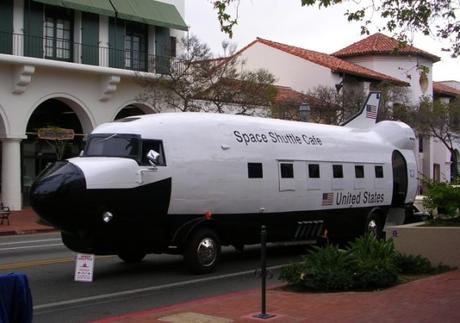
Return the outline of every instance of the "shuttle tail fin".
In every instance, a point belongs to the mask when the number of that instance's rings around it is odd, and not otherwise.
[[[346,126],[349,127],[366,129],[372,127],[376,123],[379,110],[381,93],[379,92],[370,92],[364,104],[358,113],[353,116],[343,123],[342,122],[342,126]]]

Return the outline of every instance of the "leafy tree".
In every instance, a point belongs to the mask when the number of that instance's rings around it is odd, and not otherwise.
[[[440,140],[449,151],[451,155],[453,165],[457,165],[458,161],[454,143],[458,143],[460,139],[460,98],[457,98],[447,103],[437,100],[433,101],[429,98],[424,98],[418,108],[408,113],[408,120],[403,120],[416,129],[419,135],[427,136],[431,136]],[[452,167],[451,179],[455,179],[459,176],[457,167]]]
[[[304,103],[308,103],[311,109],[310,122],[338,125],[345,121],[346,119],[357,112],[362,105],[365,98],[363,91],[358,89],[352,89],[337,91],[335,87],[317,86],[305,94],[297,93],[297,95],[292,95],[285,99],[278,100],[272,109],[272,116],[279,118],[291,120],[300,120],[299,110],[299,106]]]
[[[209,85],[211,70],[213,64],[211,60],[212,56],[210,49],[207,45],[202,43],[194,36],[182,38],[180,44],[184,50],[180,56],[172,64],[168,64],[166,71],[157,79],[148,79],[139,77],[139,81],[143,87],[143,91],[139,96],[139,100],[151,103],[155,111],[159,112],[163,111],[165,106],[180,111],[199,111],[200,107],[196,104],[195,99],[198,95],[206,90]],[[156,66],[152,63],[151,66]]]
[[[143,90],[138,99],[151,103],[157,113],[163,111],[165,107],[180,111],[199,111],[223,113],[228,112],[237,114],[254,115],[258,108],[269,106],[277,91],[273,86],[274,76],[265,70],[244,71],[243,64],[234,54],[236,47],[229,47],[227,43],[223,43],[224,51],[228,56],[221,58],[214,58],[208,46],[202,43],[194,36],[181,39],[181,45],[184,49],[183,54],[180,55],[158,79],[149,79],[138,77],[143,86]]]
[[[349,21],[357,21],[362,23],[361,28],[361,34],[369,34],[369,26],[378,24],[374,14],[379,14],[384,25],[377,26],[379,30],[386,30],[392,33],[400,40],[402,45],[406,44],[413,32],[420,32],[426,35],[446,40],[450,43],[450,48],[444,50],[450,51],[453,57],[460,55],[460,22],[457,17],[460,11],[458,0],[364,0],[355,3],[355,9],[346,11],[345,15]],[[240,0],[215,0],[213,3],[216,10],[222,31],[232,37],[232,28],[238,22],[238,17],[233,17],[228,11],[230,5],[238,5]],[[325,8],[345,2],[342,0],[300,0],[301,6],[316,6],[319,8]]]

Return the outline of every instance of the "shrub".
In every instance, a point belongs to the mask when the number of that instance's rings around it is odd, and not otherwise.
[[[293,285],[304,287],[315,290],[329,291],[350,290],[353,286],[352,264],[353,260],[348,253],[340,250],[336,247],[331,245],[322,248],[318,247],[314,247],[311,253],[307,255],[301,263],[292,264],[285,266],[281,269],[280,280],[287,282]]]
[[[353,259],[348,252],[341,250],[334,246],[327,246],[323,248],[316,247],[306,258],[304,265],[304,275],[302,279],[304,286],[312,289],[328,291],[348,290],[352,288],[354,284],[353,279]]]
[[[426,258],[422,256],[418,255],[417,256],[402,254],[398,253],[396,259],[396,264],[400,273],[404,275],[415,275],[432,274],[436,274],[446,272],[453,269],[452,267],[440,263],[436,267],[432,265],[430,261]]]
[[[304,274],[303,273],[305,269],[305,264],[304,262],[300,263],[301,262],[297,263],[292,263],[288,265],[282,267],[281,270],[279,278],[282,281],[288,282],[289,284],[296,285],[301,285]]]
[[[457,210],[460,206],[460,188],[458,185],[454,186],[448,183],[443,182],[425,181],[425,184],[427,188],[426,193],[426,197],[423,202],[424,206],[429,209],[433,209],[438,208],[438,213],[443,213],[451,218],[457,214]]]
[[[396,253],[392,241],[383,241],[375,239],[373,236],[364,236],[349,245],[348,249],[344,250],[340,250],[335,246],[330,245],[322,248],[316,246],[311,253],[307,255],[301,263],[293,264],[283,267],[281,271],[280,279],[293,285],[300,286],[315,290],[330,291],[340,291],[354,289],[369,289],[387,287],[395,284],[398,280],[398,269],[396,265]]]
[[[426,258],[419,255],[415,256],[411,255],[407,255],[398,253],[396,259],[396,264],[400,273],[403,274],[408,275],[429,274],[433,273],[435,269],[432,265],[430,261]]]
[[[349,247],[349,252],[355,260],[354,265],[354,280],[355,288],[362,289],[371,289],[391,286],[397,283],[398,279],[398,268],[396,265],[396,259],[397,253],[395,250],[392,240],[378,240],[374,237],[370,235],[365,235],[352,242]]]

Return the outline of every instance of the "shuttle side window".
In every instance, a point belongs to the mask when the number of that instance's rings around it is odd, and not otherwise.
[[[333,178],[343,178],[343,166],[341,165],[334,164],[333,167]]]
[[[308,166],[308,170],[309,178],[320,178],[320,169],[319,164],[309,164]]]
[[[358,178],[364,178],[364,166],[362,165],[355,165],[355,177]]]
[[[281,163],[280,166],[281,174],[281,178],[292,178],[294,177],[294,173],[293,164],[291,163]]]
[[[249,162],[248,165],[248,178],[263,178],[263,170],[262,163],[255,163]]]
[[[166,166],[166,160],[164,152],[163,145],[161,140],[153,140],[145,139],[143,140],[142,141],[142,148],[141,165],[150,165],[150,164],[147,158],[147,154],[150,150],[154,150],[156,152],[160,155],[157,166]]]
[[[375,177],[378,178],[382,178],[384,177],[383,166],[375,166]]]
[[[115,157],[130,158],[139,162],[139,154],[140,146],[139,135],[131,134],[118,134],[94,134],[89,136],[85,149],[84,156],[89,157]]]

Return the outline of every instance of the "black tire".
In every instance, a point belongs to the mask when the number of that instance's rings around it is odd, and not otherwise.
[[[137,252],[122,252],[118,254],[118,257],[126,263],[131,263],[129,264],[137,263],[141,262],[144,258],[146,255],[145,253]]]
[[[217,235],[212,229],[204,228],[192,233],[185,246],[184,251],[184,260],[186,265],[191,272],[198,274],[205,274],[214,271],[220,257],[221,248],[219,239]]]
[[[375,213],[372,213],[368,215],[367,219],[364,233],[367,234],[374,236],[376,239],[380,240],[385,238],[383,228],[384,230],[384,224],[383,219],[380,215]]]

